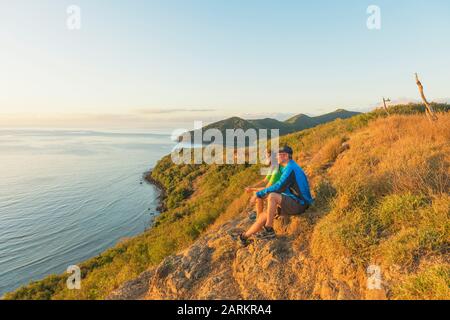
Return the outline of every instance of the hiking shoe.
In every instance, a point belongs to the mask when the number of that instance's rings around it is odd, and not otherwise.
[[[241,245],[241,246],[246,247],[252,242],[242,234],[241,233],[238,237],[238,240]]]
[[[257,239],[263,240],[266,239],[272,239],[276,238],[276,236],[275,232],[273,228],[264,227],[264,229],[256,235]]]
[[[250,212],[248,218],[250,219],[248,220],[255,221],[257,218],[257,213],[253,211],[254,212]]]

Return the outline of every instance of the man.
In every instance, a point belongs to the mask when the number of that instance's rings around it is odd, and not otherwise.
[[[281,177],[283,167],[279,165],[275,157],[276,155],[269,150],[267,150],[266,154],[268,161],[267,165],[270,165],[270,171],[268,175],[264,179],[254,186],[246,188],[245,191],[248,193],[254,193],[250,200],[250,206],[254,208],[254,212],[253,210],[249,212],[249,219],[253,221],[262,213],[264,206],[264,199],[256,197],[256,192],[263,190],[269,187],[278,182]]]
[[[251,236],[259,232],[258,239],[272,239],[276,237],[273,227],[273,220],[280,206],[280,215],[298,215],[304,213],[313,202],[307,178],[304,172],[298,164],[292,160],[293,152],[290,147],[285,146],[277,153],[278,162],[283,168],[282,175],[279,181],[273,185],[263,190],[256,192],[256,197],[260,199],[267,198],[267,209],[259,216],[257,220],[248,231],[239,236],[240,242],[244,245],[248,245]]]

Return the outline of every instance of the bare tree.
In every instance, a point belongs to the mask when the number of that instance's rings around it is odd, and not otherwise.
[[[423,86],[419,79],[419,77],[417,73],[415,73],[416,81],[422,99],[425,105],[426,109],[426,113],[430,121],[435,121],[438,119],[437,115],[436,115],[433,107],[428,101],[425,96]]]
[[[390,113],[387,106],[387,102],[391,102],[392,101],[388,98],[389,99],[385,99],[383,96],[383,102],[384,108],[388,116],[390,115]]]

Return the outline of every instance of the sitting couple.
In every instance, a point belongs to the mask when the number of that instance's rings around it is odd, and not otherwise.
[[[240,243],[245,246],[249,244],[249,238],[253,235],[257,233],[257,238],[262,239],[272,239],[276,237],[273,227],[273,222],[277,212],[282,216],[298,215],[304,213],[313,202],[307,178],[304,172],[298,164],[292,159],[293,153],[292,149],[287,146],[283,146],[277,154],[278,168],[274,168],[270,175],[264,180],[267,184],[266,188],[247,188],[246,192],[256,192],[252,200],[255,205],[257,217],[255,222],[248,231],[239,236]],[[264,210],[264,201],[266,201],[266,210]]]

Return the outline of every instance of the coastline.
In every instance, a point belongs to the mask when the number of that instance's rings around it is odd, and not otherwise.
[[[159,194],[157,198],[158,202],[158,205],[156,209],[158,212],[160,214],[167,210],[164,201],[165,200],[167,196],[167,192],[165,187],[158,181],[152,177],[153,168],[150,171],[144,172],[143,176],[145,181],[150,184],[156,187],[159,192]]]

